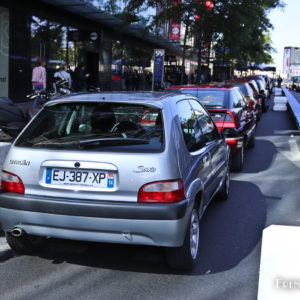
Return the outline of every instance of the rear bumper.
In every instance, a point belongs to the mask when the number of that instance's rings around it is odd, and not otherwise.
[[[1,226],[4,231],[10,231],[17,226],[21,227],[29,234],[59,238],[101,242],[151,245],[162,246],[182,246],[190,214],[192,207],[192,203],[187,199],[178,203],[166,204],[113,203],[89,201],[82,202],[65,199],[56,199],[36,197],[8,193],[4,193],[0,195],[0,222]]]

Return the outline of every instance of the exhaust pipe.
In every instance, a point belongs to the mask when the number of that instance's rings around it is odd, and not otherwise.
[[[19,237],[24,234],[24,230],[23,229],[19,227],[15,227],[11,232],[11,234],[15,237]]]

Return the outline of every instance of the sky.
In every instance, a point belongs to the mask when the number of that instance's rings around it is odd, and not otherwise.
[[[284,47],[291,46],[300,47],[300,0],[283,0],[286,4],[285,9],[276,9],[271,11],[269,15],[270,21],[273,25],[274,28],[271,32],[271,37],[273,47],[278,53],[273,52],[272,57],[277,69],[277,73],[281,71],[283,66],[283,53]]]

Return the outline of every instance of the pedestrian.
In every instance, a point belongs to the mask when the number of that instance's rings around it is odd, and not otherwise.
[[[64,80],[68,82],[68,87],[71,88],[72,82],[71,75],[65,69],[65,64],[61,64],[58,71],[54,73],[54,81],[53,86],[55,94],[57,92],[57,88],[56,83],[57,79],[62,80]]]
[[[277,84],[279,88],[281,87],[282,79],[279,74],[277,81]]]
[[[45,61],[39,61],[39,59],[36,63],[36,67],[33,68],[32,73],[32,86],[34,91],[38,91],[44,89],[46,89],[46,72],[45,65],[46,65]]]
[[[46,71],[45,67],[46,63],[47,62],[38,60],[36,63],[36,67],[33,68],[32,73],[32,87],[35,93],[36,92],[37,93],[42,90],[46,90]],[[33,105],[33,109],[37,107],[37,103],[39,100],[39,96],[37,96],[34,101]]]
[[[72,86],[75,92],[82,92],[87,91],[87,80],[90,75],[89,73],[86,73],[86,68],[85,64],[81,63],[76,67],[76,68],[73,75],[73,82]]]
[[[140,77],[137,70],[135,69],[134,68],[133,77],[133,82],[134,90],[137,91],[139,90]]]
[[[131,89],[132,73],[128,68],[125,68],[123,76],[124,77],[126,90],[129,91]]]

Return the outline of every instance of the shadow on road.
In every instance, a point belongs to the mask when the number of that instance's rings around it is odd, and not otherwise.
[[[246,182],[231,180],[232,187],[230,196],[227,202],[222,202],[214,201],[208,208],[201,222],[201,241],[199,261],[193,272],[188,275],[201,275],[207,273],[215,273],[231,269],[250,253],[260,240],[266,217],[266,212],[265,199],[258,188],[253,184]],[[46,249],[39,255],[43,258],[51,260],[56,264],[64,262],[96,268],[112,269],[114,270],[161,274],[183,274],[168,268],[164,256],[164,249],[159,247],[152,247],[124,245],[102,244],[49,239]]]
[[[255,148],[248,148],[245,153],[245,157],[243,169],[240,173],[256,173],[265,171],[270,168],[272,164],[275,160],[277,154],[277,150],[275,146],[272,142],[266,140],[262,140],[258,139],[256,142]]]
[[[216,273],[230,269],[237,265],[242,259],[249,255],[260,240],[265,225],[266,215],[266,205],[265,198],[256,185],[248,182],[232,180],[230,197],[227,202],[223,203],[213,202],[204,216],[201,223],[201,240],[202,244],[200,248],[200,262],[193,273],[199,274]]]

